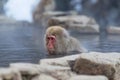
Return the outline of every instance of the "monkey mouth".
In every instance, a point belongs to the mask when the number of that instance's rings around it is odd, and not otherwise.
[[[48,50],[49,54],[51,55],[55,55],[56,54],[55,50]]]

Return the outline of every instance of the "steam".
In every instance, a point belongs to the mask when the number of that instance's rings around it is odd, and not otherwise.
[[[7,0],[9,1],[5,4],[4,8],[5,10],[5,14],[9,17],[11,17],[17,20],[24,21],[32,22],[32,12],[35,7],[40,0]]]

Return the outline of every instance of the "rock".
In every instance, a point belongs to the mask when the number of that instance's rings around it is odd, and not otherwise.
[[[66,16],[68,13],[60,11],[51,11],[43,13],[44,16],[55,17],[62,16]]]
[[[81,33],[99,33],[99,26],[98,25],[93,18],[82,15],[69,15],[67,16],[53,17],[49,19],[48,24],[48,26],[53,26],[58,25],[63,26],[63,27],[68,29],[77,31]]]
[[[107,53],[103,54],[105,53],[92,52],[91,53],[85,54],[80,54],[80,57],[77,59],[76,59],[75,63],[72,68],[72,70],[78,73],[78,74],[93,75],[103,75],[108,77],[109,79],[110,80],[119,80],[120,78],[120,54],[118,53]]]
[[[4,80],[1,78],[0,76],[0,80]]]
[[[10,64],[10,67],[15,69],[19,71],[21,73],[23,80],[30,80],[35,77],[39,75],[40,74],[38,65],[37,64],[23,63],[12,63],[14,64]]]
[[[35,75],[39,74],[38,67],[38,65],[37,64],[25,63],[14,63],[10,64],[10,67],[14,68],[21,72],[23,74]]]
[[[38,80],[58,80],[56,79],[51,76],[43,74],[40,75]]]
[[[46,74],[53,77],[58,80],[81,80],[79,79],[84,80],[91,80],[89,79],[94,80],[108,80],[105,76],[107,75],[103,76],[91,76],[94,74],[89,75],[89,76],[85,74],[84,76],[84,74],[78,75],[75,73],[71,71],[70,64],[72,60],[73,62],[82,54],[78,54],[76,55],[67,56],[60,58],[46,59],[44,59],[40,60],[40,68],[39,66],[40,70],[39,69],[40,73],[45,74],[46,76]]]
[[[22,80],[21,76],[19,72],[20,71],[15,70],[17,69],[9,68],[0,68],[0,80]]]
[[[57,79],[58,80],[67,80],[68,78],[73,76],[77,74],[73,72],[72,72],[70,67],[67,67],[56,65],[42,64],[40,64],[39,69],[40,73],[42,74],[46,74],[47,75],[48,74],[53,77]]]
[[[48,73],[58,71],[66,71],[64,70],[69,71],[72,69],[69,67],[65,67],[53,65],[45,64],[41,64],[39,67],[40,74],[41,73]]]
[[[75,60],[79,55],[71,55],[73,56],[69,56],[60,58],[48,59],[44,59],[40,60],[40,65],[39,70],[40,68],[40,73],[49,74],[51,76],[52,76],[58,80],[66,80],[70,78],[71,77],[75,76],[77,74],[73,72],[72,73],[70,66],[69,65],[69,61]]]
[[[40,76],[34,79],[31,80],[58,80],[53,77],[46,74],[41,74]]]
[[[69,79],[70,80],[108,80],[108,78],[104,76],[96,76],[84,75],[77,75],[79,76],[75,76]]]
[[[74,61],[75,59],[79,57],[79,54],[75,55],[67,56],[59,58],[47,59],[41,59],[40,61],[40,65],[43,64],[51,65],[56,66],[69,67],[69,63],[70,61]]]
[[[112,26],[114,27],[108,27],[107,30],[109,34],[120,34],[120,27],[118,27]]]

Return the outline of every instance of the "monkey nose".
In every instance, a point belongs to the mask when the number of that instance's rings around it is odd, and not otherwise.
[[[49,45],[49,49],[53,49],[53,46]]]
[[[48,48],[50,49],[54,49],[54,47],[50,44],[48,44]]]

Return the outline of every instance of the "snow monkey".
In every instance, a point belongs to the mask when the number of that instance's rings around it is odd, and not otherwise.
[[[41,18],[42,19],[45,17],[44,14],[46,12],[54,11],[56,6],[55,0],[40,0],[38,5],[36,7],[33,12],[33,21],[36,23],[40,23],[41,22]]]
[[[73,37],[71,36],[70,35],[67,30],[60,26],[51,26],[46,30],[45,39],[45,45],[48,52],[48,54],[52,55],[57,54],[63,54],[68,53],[72,51],[76,51],[80,52],[80,53],[85,51],[85,49],[83,49],[80,45],[79,41]]]

